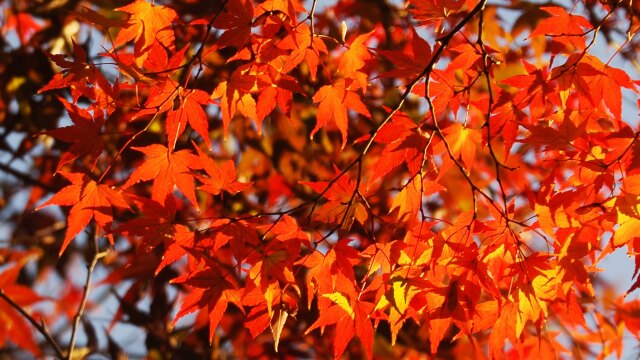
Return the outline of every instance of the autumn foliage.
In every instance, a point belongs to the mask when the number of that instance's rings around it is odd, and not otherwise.
[[[0,258],[0,352],[11,356],[81,358],[94,354],[156,358],[513,358],[544,359],[637,356],[640,336],[640,129],[638,120],[640,1],[567,1],[544,5],[521,1],[452,0],[365,1],[267,0],[155,0],[43,1],[3,0],[0,45],[0,174],[2,210]],[[617,283],[604,280],[602,263],[620,248],[634,269]]]

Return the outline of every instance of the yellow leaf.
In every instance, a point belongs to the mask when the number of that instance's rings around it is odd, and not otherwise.
[[[351,319],[355,319],[355,314],[353,310],[350,305],[349,301],[342,293],[338,292],[333,292],[335,293],[328,294],[324,294],[321,296],[328,298],[343,309],[349,315]]]
[[[407,289],[408,285],[403,279],[396,279],[392,284],[394,302],[400,313],[404,313],[408,307],[408,304],[411,299],[407,299],[408,291]]]
[[[481,141],[481,133],[477,130],[464,127],[462,124],[456,123],[443,131],[446,140],[449,145],[452,154],[456,159],[460,157],[467,168],[471,168],[475,159],[476,147]]]
[[[278,347],[281,334],[285,323],[288,317],[288,313],[280,308],[279,310],[275,312],[274,316],[271,317],[270,326],[274,340],[274,349],[277,354],[278,351]]]
[[[547,311],[546,303],[539,299],[536,295],[531,285],[527,284],[518,290],[518,315],[516,321],[516,337],[520,337],[521,334],[528,320],[537,323],[546,317]]]
[[[613,245],[616,247],[622,246],[637,237],[640,237],[640,219],[633,217],[627,215],[619,211],[618,216],[618,224],[620,224],[617,230],[615,231],[613,239]]]

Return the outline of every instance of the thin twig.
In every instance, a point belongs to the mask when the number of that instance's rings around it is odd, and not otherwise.
[[[49,185],[38,180],[33,178],[27,174],[21,172],[5,164],[0,163],[0,170],[9,174],[19,179],[25,183],[29,185],[37,186],[43,189],[52,192],[57,190]]]
[[[92,260],[87,266],[87,275],[81,302],[75,315],[67,355],[64,359],[71,360],[74,349],[76,338],[79,327],[80,321],[85,310],[91,288],[92,277],[95,267],[100,259],[107,255],[107,251],[99,253],[99,246],[98,241],[99,239],[97,226],[96,225],[93,244],[94,248],[94,252]]]
[[[6,294],[2,288],[0,288],[0,297],[10,305],[17,311],[26,319],[43,335],[45,339],[52,347],[56,353],[56,356],[60,358],[65,358],[64,354],[61,348],[57,342],[50,333],[46,327],[43,321],[39,322],[34,319],[29,313]]]

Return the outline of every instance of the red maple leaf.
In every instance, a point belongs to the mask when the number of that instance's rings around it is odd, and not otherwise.
[[[54,75],[47,85],[41,88],[38,92],[39,93],[55,89],[70,87],[74,104],[81,95],[90,92],[89,88],[98,86],[103,92],[111,93],[112,87],[96,66],[88,62],[87,54],[83,47],[73,41],[74,61],[68,61],[65,55],[48,55],[52,61],[65,70]]]
[[[200,310],[208,312],[209,328],[209,339],[211,342],[216,333],[216,329],[226,310],[229,303],[234,303],[240,310],[242,307],[240,293],[232,283],[225,278],[217,268],[207,268],[207,269],[188,273],[172,280],[172,283],[183,284],[192,287],[189,293],[185,298],[178,313],[176,315],[172,323],[172,328],[179,319],[188,314]]]
[[[173,101],[178,106],[173,106],[167,114],[166,123],[166,130],[168,137],[168,141],[172,149],[174,148],[178,137],[184,132],[187,123],[201,136],[208,148],[210,148],[211,144],[208,129],[208,118],[202,107],[210,102],[209,96],[206,92],[197,89],[193,90],[189,90],[179,87],[175,97],[179,102]]]
[[[251,34],[251,28],[253,24],[254,9],[252,1],[246,0],[231,0],[226,3],[224,11],[213,24],[216,28],[226,30],[216,42],[215,47],[219,49],[229,46],[233,46],[239,49],[243,47]]]
[[[6,296],[23,309],[43,300],[32,288],[19,284],[18,279],[22,269],[27,262],[38,255],[34,251],[25,252],[9,251],[4,249],[0,253],[0,258],[3,262],[2,272],[0,272],[0,291]],[[32,335],[33,331],[30,325],[22,314],[21,314],[7,302],[0,298],[0,319],[2,319],[2,326],[0,326],[0,347],[7,348],[7,340],[27,350],[36,356],[42,355],[40,347]]]
[[[338,73],[357,82],[360,88],[365,89],[367,88],[367,73],[363,69],[365,66],[366,62],[372,58],[368,48],[365,44],[371,36],[373,32],[360,35],[354,38],[348,46],[346,51],[341,55],[338,67]]]
[[[376,50],[377,52],[384,56],[395,65],[393,69],[382,74],[383,77],[403,78],[412,80],[422,73],[425,66],[431,58],[431,49],[428,43],[419,36],[416,31],[412,27],[411,36],[411,42],[408,42],[403,51]]]
[[[90,155],[93,160],[91,169],[95,168],[98,158],[104,150],[104,143],[101,136],[101,129],[104,123],[103,113],[98,111],[92,115],[88,111],[68,102],[64,98],[58,97],[58,99],[65,107],[74,125],[59,128],[45,132],[51,136],[62,141],[72,143],[68,150],[61,156],[56,169],[57,172],[66,164],[71,162],[81,156]]]

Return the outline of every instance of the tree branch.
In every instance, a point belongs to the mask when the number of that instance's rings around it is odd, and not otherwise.
[[[53,348],[57,356],[61,359],[65,357],[63,352],[61,348],[57,342],[50,333],[42,320],[39,322],[34,319],[29,313],[6,294],[2,288],[0,288],[0,297],[10,305],[17,311],[35,327],[38,331]]]
[[[13,168],[6,164],[0,163],[0,170],[5,172],[19,179],[25,183],[30,185],[37,186],[43,189],[52,192],[58,191],[56,189],[49,185],[31,177],[27,174],[21,172]]]

